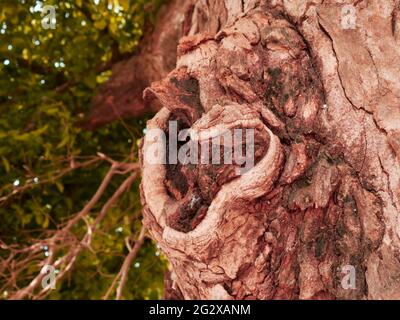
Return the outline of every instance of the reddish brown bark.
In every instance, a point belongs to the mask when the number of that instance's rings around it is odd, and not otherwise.
[[[186,16],[185,25],[190,25],[188,35],[180,40],[176,68],[161,81],[153,83],[144,96],[149,101],[159,101],[163,107],[148,124],[148,129],[157,128],[168,131],[168,120],[179,119],[183,126],[203,130],[225,125],[231,130],[235,128],[254,128],[256,132],[256,166],[241,176],[232,175],[232,165],[215,168],[210,165],[153,165],[143,160],[142,198],[145,224],[171,263],[172,273],[168,281],[168,297],[197,299],[400,299],[400,56],[398,18],[399,1],[353,1],[357,16],[356,29],[343,29],[340,23],[344,1],[261,1],[214,0],[210,1],[197,1]],[[343,289],[341,269],[349,265],[356,269],[356,288]],[[143,149],[144,156],[154,141],[145,137]]]

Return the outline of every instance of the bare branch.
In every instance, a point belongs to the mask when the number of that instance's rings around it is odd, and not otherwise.
[[[107,300],[110,295],[119,279],[120,279],[119,285],[118,285],[116,293],[116,300],[121,300],[123,290],[127,280],[127,276],[132,263],[136,256],[143,243],[145,238],[146,229],[143,225],[138,238],[134,246],[125,259],[121,268],[117,275],[114,279],[111,285],[103,299]]]
[[[20,274],[30,266],[37,265],[40,269],[46,265],[51,265],[59,270],[55,280],[60,281],[72,268],[82,250],[86,248],[92,251],[91,244],[93,237],[102,221],[111,207],[116,203],[123,193],[130,189],[131,185],[137,177],[139,166],[137,163],[120,163],[100,153],[97,158],[90,160],[90,163],[94,163],[100,160],[105,160],[111,163],[111,167],[103,179],[94,195],[84,207],[82,210],[77,213],[61,228],[52,233],[48,238],[39,240],[33,239],[34,244],[20,249],[17,245],[8,245],[0,240],[0,245],[2,249],[10,251],[8,258],[0,260],[0,276],[8,279],[4,287],[16,288],[16,291],[11,293],[10,299],[22,299],[28,297],[35,299],[43,299],[50,291],[50,287],[46,287],[36,294],[34,292],[39,286],[44,276],[42,272],[35,276],[26,287],[20,288],[16,286],[17,279],[21,280]],[[93,223],[89,223],[87,217],[103,195],[114,175],[119,174],[127,174],[131,173],[122,183],[110,198],[105,202]],[[71,230],[80,220],[84,220],[87,226],[87,230],[81,241],[74,235]],[[44,260],[40,259],[44,245],[48,246],[48,257]],[[57,253],[66,249],[67,253],[60,257],[57,257]]]

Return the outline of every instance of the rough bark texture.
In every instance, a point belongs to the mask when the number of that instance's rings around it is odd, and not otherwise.
[[[178,44],[176,68],[162,80],[154,83],[144,93],[145,100],[158,100],[164,106],[148,124],[148,128],[159,128],[167,132],[169,120],[178,119],[182,126],[202,130],[216,128],[223,124],[229,128],[256,128],[256,165],[242,176],[235,175],[231,165],[216,168],[209,165],[150,165],[143,159],[142,199],[144,206],[144,223],[171,263],[172,271],[167,281],[167,297],[191,299],[400,299],[400,48],[399,1],[389,0],[352,1],[292,0],[260,1],[254,0],[200,0],[191,5],[183,24],[190,27]],[[355,4],[357,21],[355,29],[342,29],[341,18],[343,4]],[[341,266],[352,265],[356,268],[356,289],[345,290],[341,285]],[[145,138],[142,153],[152,146],[153,140]]]

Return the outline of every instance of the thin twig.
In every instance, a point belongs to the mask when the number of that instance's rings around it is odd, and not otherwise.
[[[105,295],[103,299],[107,300],[113,289],[120,278],[120,281],[116,291],[116,300],[121,300],[123,290],[127,280],[127,276],[130,269],[132,263],[136,256],[144,241],[146,232],[146,229],[143,225],[139,235],[139,236],[134,246],[125,259],[120,270],[117,275],[114,279],[110,287]]]
[[[18,274],[33,262],[42,249],[42,245],[48,245],[49,256],[45,260],[41,260],[38,266],[51,265],[56,268],[60,269],[55,280],[60,280],[73,266],[83,248],[90,248],[93,236],[102,220],[110,209],[125,191],[129,190],[137,176],[138,164],[134,163],[119,163],[109,158],[102,154],[99,154],[99,158],[109,161],[112,165],[94,195],[81,211],[77,213],[68,221],[64,227],[57,230],[50,238],[41,240],[32,245],[22,249],[17,248],[12,245],[8,246],[4,242],[0,242],[1,247],[6,250],[10,250],[9,259],[0,261],[4,268],[0,268],[3,271],[6,267],[10,274],[8,282],[10,284],[15,283],[16,290],[11,294],[10,299],[22,299],[28,296],[34,299],[40,299],[46,296],[49,292],[49,287],[44,288],[38,293],[34,295],[33,294],[40,284],[44,276],[42,272],[35,276],[27,286],[23,288],[16,287],[16,278]],[[81,240],[77,239],[75,235],[71,233],[72,227],[79,221],[83,219],[88,222],[87,217],[93,208],[100,199],[115,174],[124,174],[133,172],[117,189],[102,207],[101,211],[92,224],[87,224],[87,232]],[[66,254],[54,261],[58,251],[65,247],[69,247]],[[16,254],[26,254],[27,256],[21,261],[15,260]]]

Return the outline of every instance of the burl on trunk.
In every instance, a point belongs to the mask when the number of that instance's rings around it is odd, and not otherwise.
[[[144,223],[170,262],[171,268],[166,297],[192,299],[400,299],[400,48],[399,1],[389,0],[351,1],[263,0],[213,0],[208,1],[186,1],[187,11],[183,20],[186,30],[178,45],[176,68],[163,79],[153,84],[143,92],[145,101],[158,101],[163,107],[148,124],[148,130],[155,129],[168,134],[170,120],[176,121],[180,129],[189,128],[198,132],[217,132],[221,128],[232,132],[236,129],[254,129],[254,167],[238,175],[238,164],[149,163],[145,157],[158,137],[146,135],[141,152],[143,173],[142,188]],[[349,287],[343,284],[343,277],[355,276]]]

